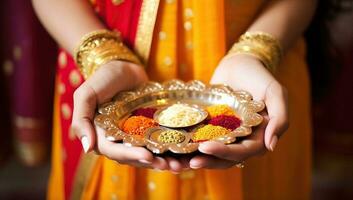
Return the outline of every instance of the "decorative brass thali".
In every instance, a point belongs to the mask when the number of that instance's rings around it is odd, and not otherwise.
[[[262,111],[265,106],[263,102],[253,100],[251,94],[245,91],[235,91],[228,86],[224,85],[208,85],[196,80],[185,83],[179,80],[172,80],[165,83],[149,82],[134,90],[119,93],[112,101],[99,107],[98,112],[94,120],[95,124],[106,131],[106,138],[111,141],[120,142],[132,146],[143,146],[155,153],[160,154],[169,151],[180,154],[190,153],[196,151],[201,140],[195,140],[196,136],[200,132],[203,127],[212,126],[211,121],[220,121],[212,116],[208,110],[213,106],[221,105],[230,109],[234,114],[233,118],[239,119],[239,124],[234,130],[222,127],[216,127],[220,130],[229,130],[221,135],[211,139],[217,141],[227,144],[235,142],[237,137],[242,137],[250,135],[253,127],[258,125],[262,122],[263,118],[258,112]],[[136,112],[142,109],[149,109],[150,118],[139,116],[144,123],[149,123],[149,128],[141,129],[138,135],[125,132],[125,124],[132,120]],[[174,111],[179,118],[173,116]],[[222,116],[226,118],[230,116]]]

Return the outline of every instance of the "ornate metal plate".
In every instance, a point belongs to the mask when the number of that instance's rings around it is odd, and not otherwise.
[[[252,100],[252,96],[247,91],[235,91],[228,86],[224,85],[206,85],[200,81],[195,80],[186,83],[179,80],[174,80],[162,83],[149,82],[134,90],[119,93],[112,101],[99,107],[98,112],[94,120],[96,125],[106,130],[106,138],[111,141],[122,142],[127,145],[136,146],[144,146],[155,153],[163,153],[169,150],[175,153],[190,153],[196,151],[198,147],[198,143],[193,143],[191,139],[192,131],[186,134],[185,140],[179,144],[167,143],[162,143],[155,139],[156,136],[151,137],[151,130],[148,130],[144,137],[139,137],[126,133],[121,130],[122,124],[131,114],[135,109],[143,107],[154,107],[161,108],[179,102],[192,105],[196,105],[202,108],[210,105],[225,104],[232,108],[241,120],[241,126],[232,131],[227,135],[213,139],[227,144],[235,142],[237,137],[241,137],[250,135],[252,131],[252,127],[258,125],[262,122],[263,118],[258,112],[262,111],[265,106],[263,102]]]

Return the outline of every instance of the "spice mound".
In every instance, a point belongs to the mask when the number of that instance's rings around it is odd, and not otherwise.
[[[139,108],[134,111],[133,111],[132,115],[135,116],[142,116],[147,117],[153,119],[153,117],[154,115],[157,110],[156,108],[147,107],[145,108]]]
[[[164,110],[157,116],[157,120],[159,123],[161,125],[169,127],[185,127],[189,126],[194,125],[202,121],[205,117],[205,116],[201,110],[190,106],[186,104],[173,104],[173,105],[169,107]]]
[[[230,107],[228,105],[220,104],[221,105],[216,105],[208,106],[206,109],[206,110],[211,118],[213,118],[220,115],[235,116],[235,114],[234,110]]]
[[[241,124],[241,120],[238,118],[234,116],[220,115],[217,116],[209,120],[208,123],[209,124],[217,126],[221,126],[228,129],[233,130],[234,130],[240,126]]]
[[[158,141],[162,142],[163,143],[167,143],[171,144],[171,143],[175,144],[182,143],[185,139],[185,137],[183,133],[179,131],[173,130],[167,130],[162,132],[161,132],[159,136],[158,137]]]
[[[220,126],[216,126],[208,124],[208,125],[202,127],[196,130],[197,131],[193,134],[192,139],[195,142],[201,142],[210,140],[215,139],[221,136],[223,136],[229,133],[230,132],[229,130],[225,128]]]
[[[147,129],[158,126],[158,124],[152,119],[142,116],[133,116],[129,118],[128,118],[123,125],[123,131],[129,134],[130,134],[143,137]]]

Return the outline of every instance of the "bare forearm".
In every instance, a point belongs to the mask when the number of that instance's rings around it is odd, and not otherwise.
[[[48,31],[55,39],[61,46],[71,53],[73,52],[81,37],[87,33],[95,30],[104,28],[104,26],[98,19],[88,1],[84,0],[32,0],[32,2],[36,12],[42,23]]]
[[[316,0],[272,0],[262,12],[248,30],[249,31],[260,31],[264,32],[269,33],[279,40],[284,50],[288,49],[291,45],[302,33],[308,25],[315,11],[316,5]]]

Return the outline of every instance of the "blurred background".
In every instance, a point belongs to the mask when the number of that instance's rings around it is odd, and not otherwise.
[[[55,43],[45,31],[38,21],[28,0],[0,1],[1,16],[0,49],[0,160],[0,199],[45,199],[47,182],[50,166],[51,120],[55,70],[57,59],[57,48]],[[320,0],[315,18],[305,34],[308,48],[307,59],[309,64],[312,84],[312,119],[314,131],[313,138],[313,161],[312,198],[316,200],[337,199],[353,199],[353,99],[353,0]]]

